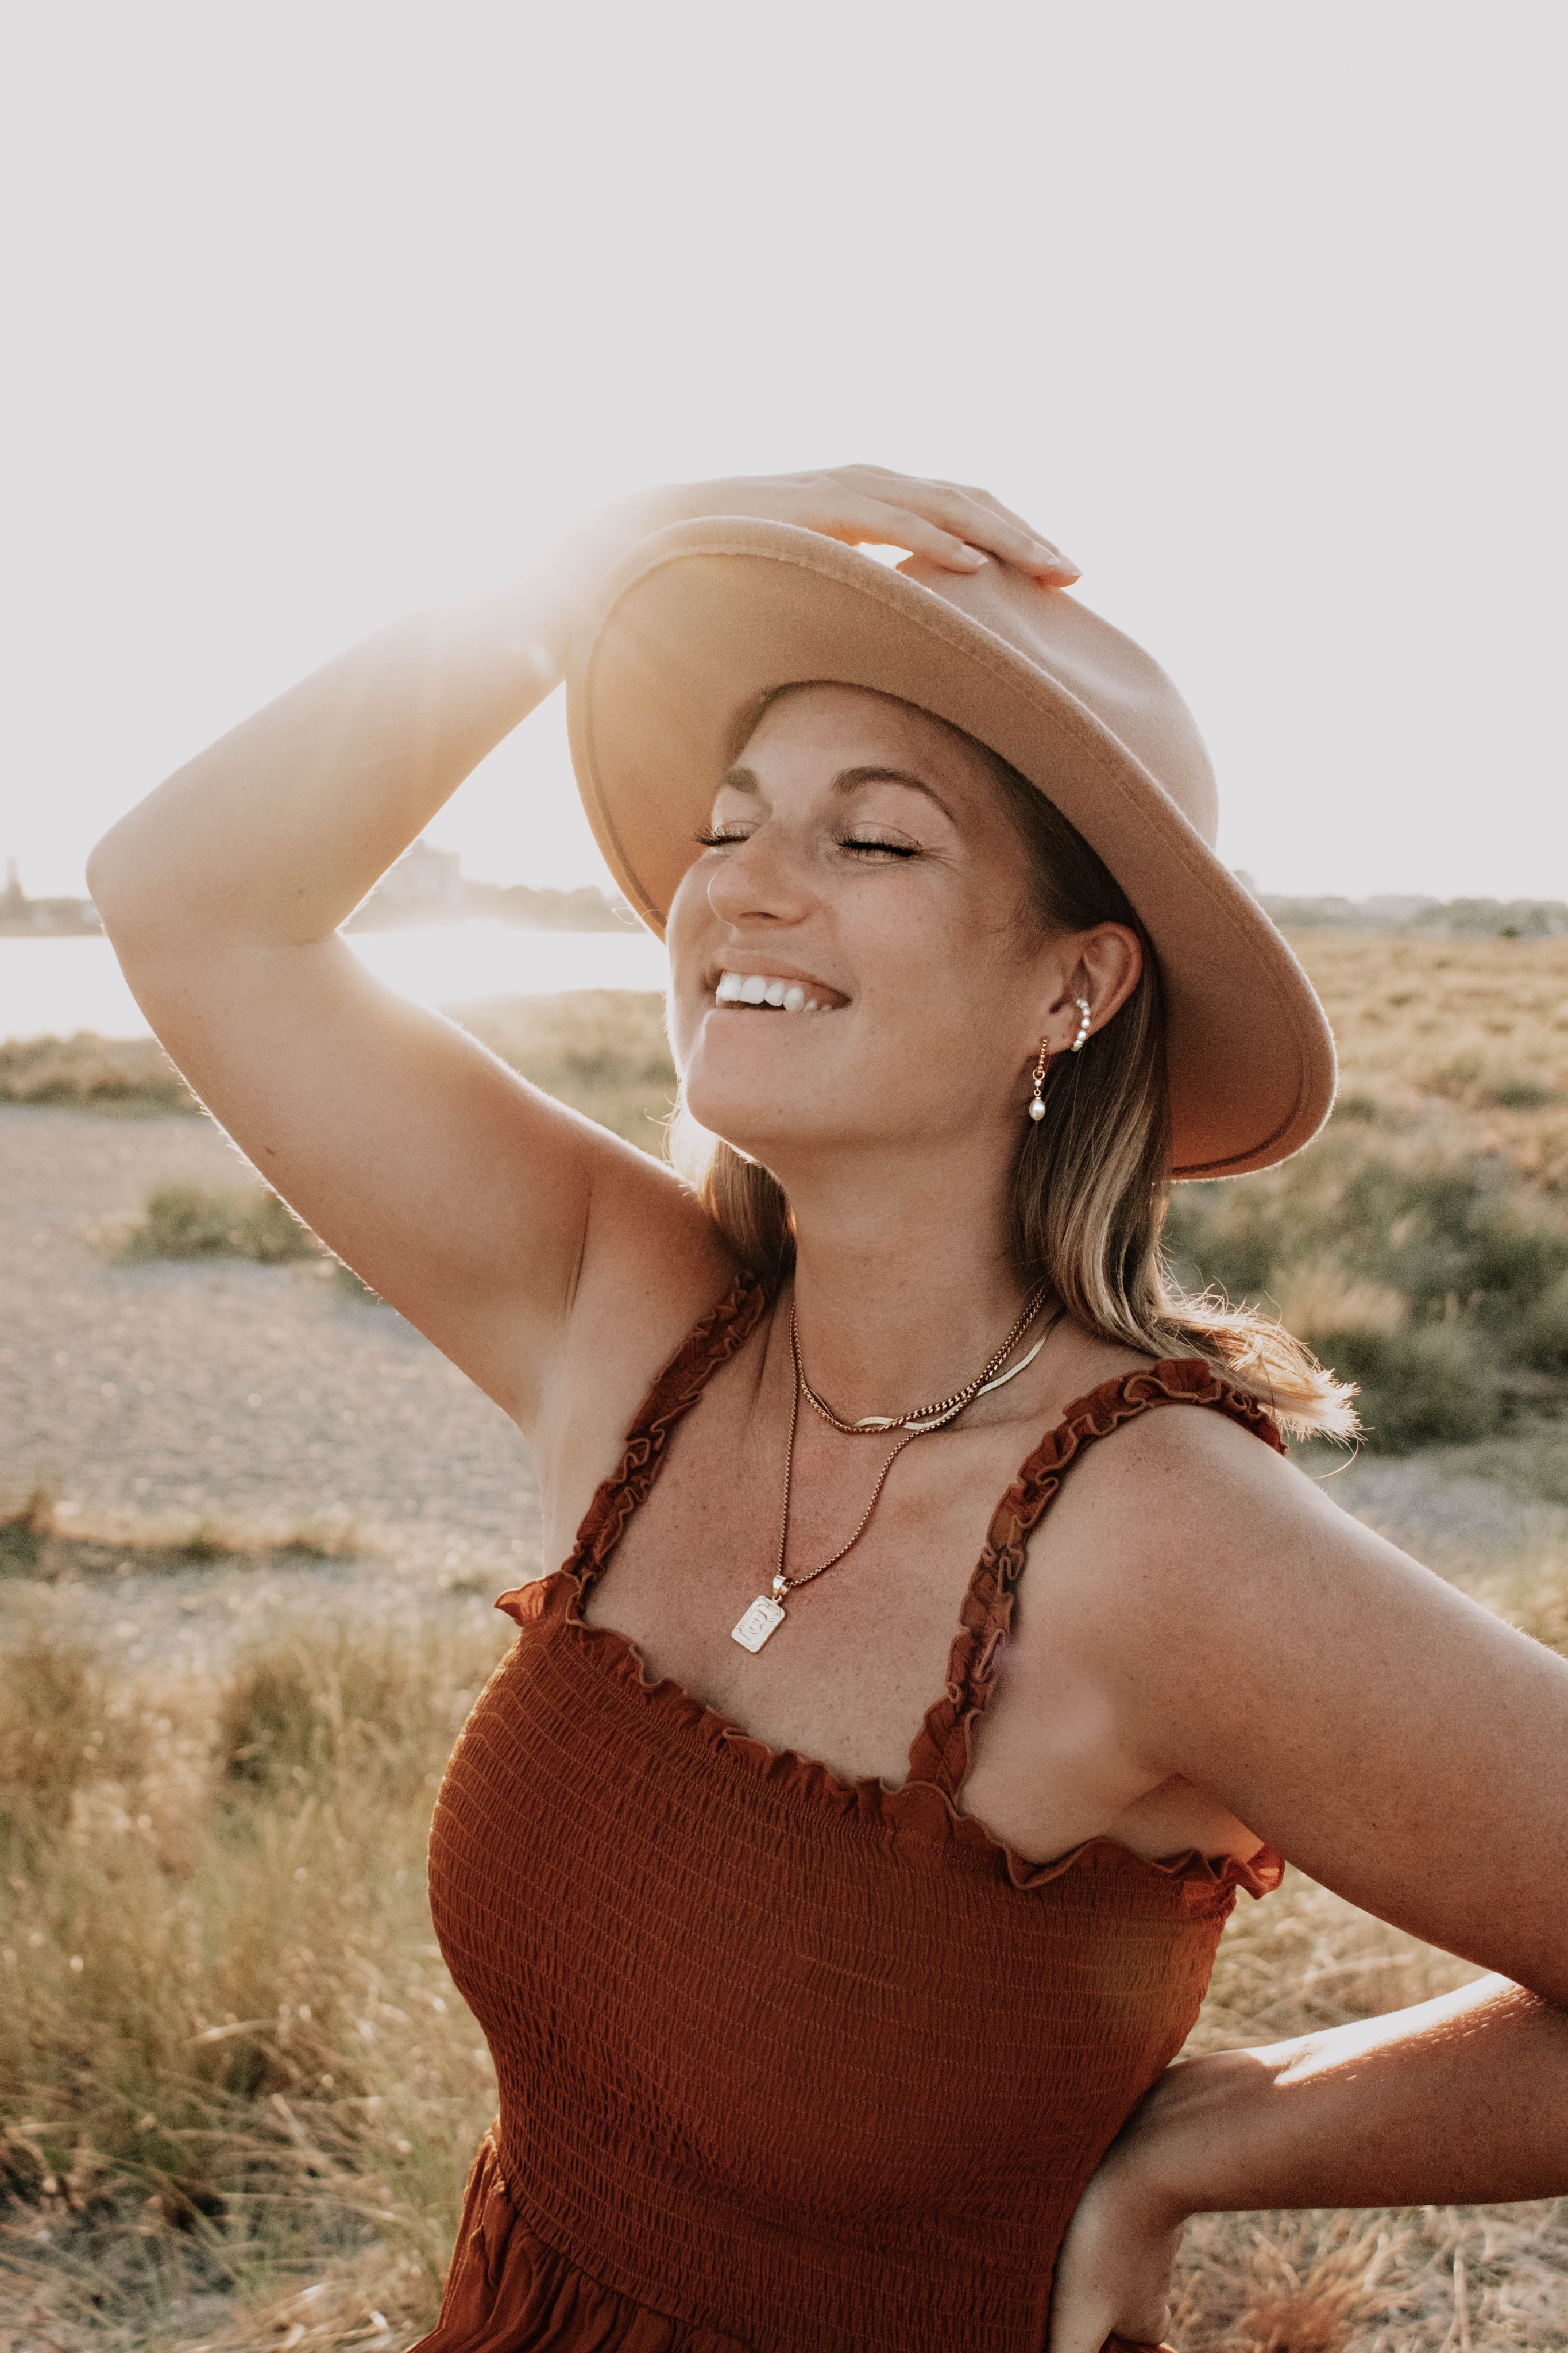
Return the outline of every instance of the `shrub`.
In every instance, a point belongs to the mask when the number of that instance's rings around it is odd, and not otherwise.
[[[1495,1360],[1473,1330],[1457,1320],[1409,1325],[1385,1335],[1361,1331],[1322,1335],[1313,1343],[1322,1358],[1360,1388],[1357,1403],[1368,1445],[1393,1452],[1405,1452],[1421,1446],[1487,1437],[1498,1427],[1504,1408]]]
[[[96,1110],[195,1113],[202,1108],[155,1040],[151,1038],[111,1039],[83,1031],[66,1040],[51,1037],[0,1041],[0,1102],[45,1105],[89,1106]]]
[[[1190,1286],[1216,1283],[1232,1297],[1275,1309],[1342,1377],[1358,1382],[1368,1445],[1392,1451],[1489,1434],[1519,1398],[1568,1372],[1568,1225],[1550,1201],[1531,1189],[1500,1155],[1471,1154],[1453,1161],[1394,1156],[1361,1119],[1336,1118],[1326,1135],[1298,1159],[1255,1178],[1176,1187],[1172,1198],[1165,1240],[1177,1272]]]
[[[142,1219],[122,1238],[120,1254],[126,1261],[182,1260],[229,1256],[270,1264],[321,1256],[321,1245],[274,1192],[260,1187],[246,1192],[174,1183],[155,1188],[148,1195]]]

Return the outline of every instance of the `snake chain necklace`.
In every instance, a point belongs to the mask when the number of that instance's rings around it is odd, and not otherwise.
[[[999,1388],[1026,1370],[1037,1358],[1061,1313],[1059,1308],[1032,1348],[1006,1371],[1001,1368],[1043,1310],[1049,1286],[1041,1284],[1032,1292],[1001,1346],[970,1382],[944,1398],[896,1417],[868,1416],[850,1422],[837,1416],[807,1382],[803,1367],[795,1317],[792,1309],[790,1341],[794,1374],[777,1560],[769,1595],[758,1595],[731,1630],[731,1639],[750,1652],[758,1652],[785,1619],[785,1597],[836,1567],[854,1548],[868,1525],[894,1461],[916,1438],[952,1425],[976,1398]],[[792,1577],[785,1572],[795,1445],[802,1397],[822,1419],[845,1435],[868,1435],[895,1430],[901,1432],[884,1461],[864,1514],[847,1541],[827,1559],[801,1576]]]

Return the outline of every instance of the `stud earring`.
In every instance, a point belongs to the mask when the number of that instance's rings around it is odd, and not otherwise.
[[[1028,1106],[1027,1114],[1031,1121],[1037,1123],[1044,1118],[1046,1107],[1042,1098],[1042,1091],[1050,1052],[1047,1041],[1042,1040],[1033,1074],[1033,1098]]]
[[[1077,1034],[1069,1050],[1076,1053],[1081,1050],[1089,1036],[1091,1019],[1090,1006],[1087,1001],[1076,998],[1072,1000],[1081,1016]]]

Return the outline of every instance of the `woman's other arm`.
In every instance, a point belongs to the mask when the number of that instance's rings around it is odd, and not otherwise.
[[[1181,2221],[1196,2211],[1511,2200],[1568,2192],[1568,1662],[1500,1621],[1331,1504],[1309,1482],[1216,1417],[1172,1412],[1130,1429],[1120,1491],[1111,1486],[1110,1444],[1072,1500],[1081,1542],[1100,1535],[1113,1607],[1068,1638],[1101,1647],[1100,1672],[1121,1681],[1146,1767],[1211,1788],[1238,1819],[1349,1901],[1497,1975],[1432,2003],[1266,2048],[1209,2055],[1170,2069],[1126,2126],[1087,2191],[1061,2251],[1052,2353],[1097,2353],[1108,2334],[1156,2338]],[[1127,1476],[1143,1490],[1143,1511],[1126,1512]]]

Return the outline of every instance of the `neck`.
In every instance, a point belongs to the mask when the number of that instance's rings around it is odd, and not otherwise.
[[[801,1184],[784,1177],[795,1221],[797,1251],[793,1299],[805,1370],[813,1386],[845,1418],[899,1412],[952,1390],[980,1369],[1002,1341],[1026,1295],[1009,1248],[1005,1167],[977,1166],[973,1145],[961,1145],[946,1152],[896,1155],[874,1170],[857,1154],[853,1166],[814,1166]]]

